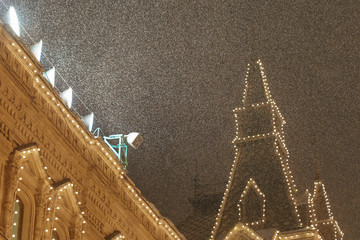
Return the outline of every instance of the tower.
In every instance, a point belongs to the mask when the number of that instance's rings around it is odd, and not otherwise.
[[[311,201],[310,208],[312,209],[311,213],[312,213],[311,217],[312,223],[318,230],[324,240],[341,239],[343,238],[344,234],[340,228],[337,221],[335,220],[325,188],[325,185],[323,181],[317,172],[314,182],[314,190]]]
[[[296,187],[288,163],[289,156],[284,137],[283,128],[285,121],[271,95],[263,66],[260,60],[252,60],[248,65],[245,81],[245,87],[242,107],[234,109],[236,128],[236,136],[233,141],[235,149],[235,156],[226,188],[223,198],[210,239],[221,239],[240,221],[253,229],[258,230],[268,228],[275,228],[281,231],[288,231],[301,227],[302,225],[295,201]]]

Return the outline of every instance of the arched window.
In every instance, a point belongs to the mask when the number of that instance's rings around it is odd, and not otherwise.
[[[60,238],[58,234],[59,233],[57,233],[54,231],[52,231],[52,233],[51,240],[60,240]]]
[[[12,220],[11,239],[14,240],[20,240],[21,238],[21,234],[23,222],[23,214],[24,206],[20,199],[16,197],[14,212]]]

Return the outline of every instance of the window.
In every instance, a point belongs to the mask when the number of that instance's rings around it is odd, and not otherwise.
[[[52,231],[52,233],[51,240],[60,240],[59,235],[54,231]]]
[[[20,240],[21,238],[21,234],[23,219],[23,211],[24,209],[23,204],[18,197],[17,199],[16,197],[14,212],[12,222],[11,235],[11,239],[14,240]]]

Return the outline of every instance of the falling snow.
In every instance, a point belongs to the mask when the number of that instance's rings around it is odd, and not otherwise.
[[[21,38],[29,45],[42,39],[44,51],[48,59],[57,69],[57,88],[62,91],[67,87],[61,80],[59,72],[87,107],[83,106],[78,98],[74,103],[74,108],[83,116],[93,111],[96,117],[96,125],[101,127],[106,134],[140,132],[145,140],[139,150],[129,150],[129,174],[143,194],[159,208],[162,213],[178,224],[192,209],[186,198],[193,196],[195,168],[197,162],[200,184],[217,184],[223,192],[235,151],[230,141],[235,137],[235,127],[232,109],[240,106],[247,62],[255,46],[264,65],[272,94],[287,122],[285,133],[291,157],[291,165],[298,186],[312,187],[314,155],[321,164],[321,175],[325,182],[334,213],[345,234],[345,239],[356,239],[360,234],[359,226],[360,179],[359,175],[360,137],[360,87],[359,4],[355,1],[244,1],[112,1],[60,0],[18,1],[2,0],[7,6],[12,5],[16,8],[20,22],[32,38],[28,37],[22,29]],[[47,70],[52,65],[43,58],[42,63]],[[6,10],[1,3],[1,17]]]

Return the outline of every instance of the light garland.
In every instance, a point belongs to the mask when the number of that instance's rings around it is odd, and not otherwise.
[[[162,219],[162,217],[156,212],[158,211],[153,210],[151,206],[147,203],[147,201],[143,199],[141,195],[135,187],[128,185],[128,187],[127,188],[129,193],[133,195],[134,199],[140,203],[143,207],[143,209],[142,210],[150,215],[157,224],[164,227],[167,231],[172,239],[182,239],[176,232],[173,228],[168,225],[169,224],[166,219]]]
[[[224,240],[230,239],[235,235],[235,237],[238,237],[236,234],[240,232],[241,233],[247,233],[245,234],[249,236],[254,240],[263,240],[263,236],[262,238],[259,234],[249,227],[241,222],[240,222],[234,226],[228,233],[225,237]]]
[[[249,225],[258,225],[265,222],[265,206],[266,200],[265,196],[256,183],[252,178],[250,178],[245,188],[240,197],[239,204],[238,202],[239,217],[239,221],[242,221],[241,210],[241,204],[244,204],[245,200],[245,197],[251,188],[254,190],[261,199],[262,200],[262,204],[261,208],[262,216],[260,220],[259,221],[247,222],[244,224]]]
[[[317,227],[323,225],[330,225],[333,227],[333,231],[335,239],[336,240],[342,240],[344,235],[338,224],[334,219],[333,212],[332,214],[331,208],[327,194],[324,183],[320,180],[316,180],[314,183],[314,191],[312,201],[313,212],[314,226]],[[316,210],[315,199],[317,199],[319,194],[322,194],[325,200],[325,204],[326,206],[329,219],[318,219],[318,217],[316,214]]]
[[[272,98],[261,61],[259,59],[257,63],[260,67],[262,79],[267,101],[255,104],[250,104],[240,108],[235,108],[233,112],[243,111],[248,107],[260,107],[266,105],[271,105],[273,132],[271,133],[259,134],[242,138],[239,137],[238,115],[235,113],[236,137],[233,141],[234,144],[238,141],[246,141],[262,139],[272,135],[276,136],[274,143],[277,155],[281,163],[288,187],[290,197],[293,201],[295,209],[300,225],[301,222],[296,203],[293,193],[297,191],[288,163],[289,153],[285,143],[285,139],[283,135],[283,125],[286,123],[278,107]],[[83,127],[79,117],[74,117],[67,107],[51,89],[45,84],[44,78],[34,66],[30,60],[16,44],[12,42],[15,51],[24,62],[27,67],[34,75],[35,82],[38,83],[39,88],[45,94],[58,106],[60,111],[68,121],[71,124],[78,130],[86,142],[90,145],[96,146],[99,152],[103,154],[104,159],[106,159],[119,171],[121,180],[125,174],[123,167],[111,157],[112,151],[98,139],[92,139]],[[314,208],[314,204],[313,200],[317,191],[317,185],[314,190],[314,195],[311,199],[311,193],[308,198],[309,210],[312,222],[316,222],[315,226],[322,224],[332,224],[334,228],[335,237],[338,231],[342,240],[344,234],[338,225],[337,221],[334,221],[325,189],[324,184],[321,183],[325,198],[328,212],[331,220],[319,223]],[[176,239],[180,239],[173,229],[168,226],[164,220],[159,220],[159,217],[139,195],[129,184],[129,186],[135,198],[145,206],[145,210],[159,225],[163,225],[170,235]],[[228,194],[233,177],[234,168],[239,156],[237,147],[234,145],[236,152],[235,155],[226,189],[218,213],[215,224],[210,239],[213,239],[215,230],[218,227],[222,208],[224,207],[224,202]],[[245,104],[248,88],[248,80],[250,64],[248,64],[245,81],[245,88],[242,102]],[[281,120],[279,133],[276,128],[276,114]],[[279,151],[279,145],[284,149],[286,156],[284,160]],[[22,153],[24,154],[34,152],[41,149],[35,148]],[[54,209],[59,211],[59,205]],[[22,191],[19,187],[16,191]],[[60,192],[67,188],[61,188]],[[125,236],[118,236],[125,239]],[[21,177],[17,180],[22,181]],[[22,165],[19,169],[23,169]],[[24,159],[27,156],[23,155]],[[78,202],[79,206],[82,203]],[[67,185],[71,187],[74,185]],[[47,169],[45,165],[44,169]]]
[[[73,191],[73,186],[75,185],[70,182],[67,182],[62,184],[55,189],[54,188],[50,183],[51,177],[48,175],[46,170],[49,169],[45,166],[41,167],[45,173],[45,175],[49,177],[44,178],[48,181],[50,191],[48,199],[48,203],[55,203],[56,206],[53,208],[48,206],[46,209],[47,210],[47,214],[45,216],[46,222],[50,222],[51,218],[49,217],[51,216],[55,216],[56,214],[56,210],[60,210],[60,206],[56,204],[58,200],[62,198],[61,195],[63,193],[67,190],[71,192],[70,193],[74,194],[74,198],[78,193]],[[40,148],[36,147],[31,148],[26,150],[23,150],[22,153],[21,159],[25,159],[25,158],[29,157],[29,154],[37,153],[37,155],[40,151]],[[43,231],[47,234],[51,234],[52,231],[56,231],[57,229],[53,227],[49,226]],[[81,212],[81,217],[82,229],[85,227],[83,226],[86,222],[84,219],[84,212]],[[19,169],[24,170],[24,166],[22,164]],[[24,178],[20,177],[19,176],[18,181],[22,181],[23,179]],[[56,217],[55,217],[51,219],[57,221],[59,219]],[[76,203],[81,206],[81,204],[80,200]],[[85,234],[85,230],[82,230],[81,234]],[[22,189],[18,188],[17,191],[18,192]]]
[[[244,142],[253,140],[264,139],[271,136],[275,136],[274,145],[276,155],[280,161],[287,186],[288,186],[288,196],[290,197],[299,226],[302,226],[300,215],[298,211],[296,201],[294,195],[297,191],[295,183],[289,167],[289,152],[286,146],[285,142],[283,126],[286,122],[275,102],[272,98],[262,62],[259,60],[255,63],[259,66],[265,93],[266,101],[258,103],[247,104],[246,99],[249,87],[248,82],[249,74],[251,65],[250,62],[247,66],[245,81],[245,85],[242,102],[244,106],[239,108],[235,108],[233,111],[235,115],[235,122],[236,136],[233,142],[235,150],[235,155],[231,169],[229,178],[218,212],[213,229],[211,232],[210,240],[213,240],[219,227],[221,217],[229,191],[235,171],[235,166],[239,159],[239,150],[236,144],[239,142]],[[240,112],[245,110],[249,107],[254,108],[265,106],[270,105],[271,109],[272,119],[271,123],[272,125],[272,132],[259,134],[251,136],[243,137],[239,137],[239,116]],[[280,120],[280,130],[277,129],[276,120],[277,115]],[[285,157],[282,156],[279,149],[279,145],[284,151]]]
[[[52,92],[54,88],[50,89],[48,87],[44,82],[47,82],[41,74],[39,74],[38,70],[31,68],[33,65],[28,58],[24,54],[21,58],[21,50],[13,41],[12,45],[22,60],[25,61],[25,65],[33,72],[35,81],[40,90],[49,97],[50,100],[54,102],[60,111],[64,116],[65,119],[68,119],[68,123],[73,125],[83,137],[83,138],[89,145],[89,147],[94,146],[98,149],[98,152],[102,153],[103,159],[107,159],[115,169],[119,171],[120,177],[122,180],[126,174],[126,170],[116,161],[114,161],[113,153],[108,147],[108,146],[98,139],[92,139],[84,128],[79,117],[74,117],[72,113],[65,104],[61,101],[57,95]],[[160,220],[161,217],[154,213],[154,212],[142,197],[139,197],[140,193],[137,193],[132,189],[131,193],[134,193],[135,198],[140,202],[142,202],[141,206],[145,206],[148,210],[146,212],[152,218],[160,225],[162,225],[167,231],[170,237],[177,239],[181,239],[172,227],[168,226],[167,220]]]
[[[54,94],[53,90],[51,90],[55,88],[53,86],[51,89],[43,82],[48,82],[43,75],[39,73],[37,69],[34,69],[33,65],[30,61],[32,60],[24,55],[26,53],[22,54],[22,50],[13,42],[11,45],[13,46],[15,51],[30,71],[33,72],[35,81],[43,92],[45,94],[49,97],[50,100],[54,102],[58,108],[60,112],[62,112],[64,116],[64,119],[68,119],[68,123],[73,125],[77,130],[83,138],[88,144],[93,145],[96,141],[96,145],[99,151],[104,155],[104,158],[111,162],[111,164],[115,166],[118,171],[124,171],[123,167],[117,162],[112,159],[114,159],[112,151],[109,151],[108,147],[97,139],[90,139],[93,137],[88,137],[93,134],[89,134],[87,129],[84,131],[83,123],[79,117],[75,117],[73,113],[69,109],[67,105],[60,99],[59,94]]]

